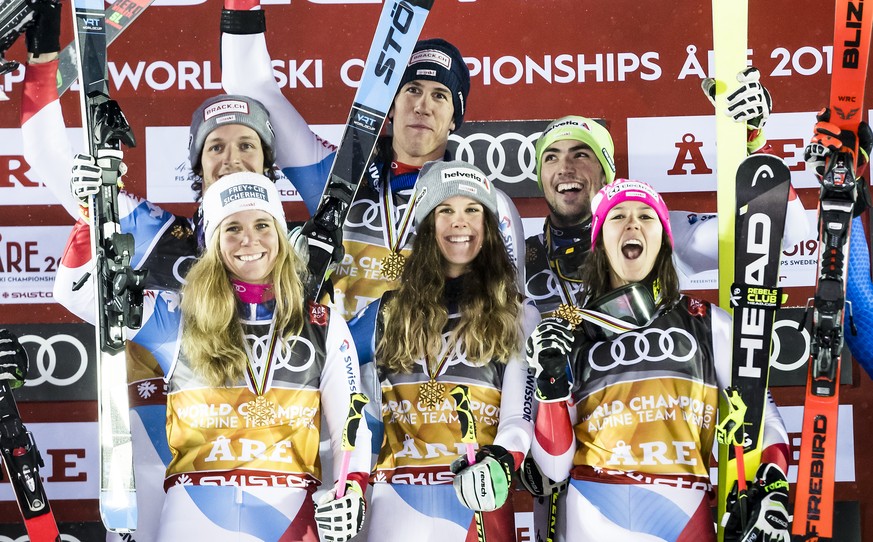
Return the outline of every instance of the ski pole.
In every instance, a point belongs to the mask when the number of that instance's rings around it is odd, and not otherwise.
[[[737,388],[733,387],[726,387],[723,392],[728,411],[721,423],[716,428],[716,439],[722,444],[733,446],[737,464],[737,502],[739,509],[742,532],[745,532],[747,517],[747,485],[744,460],[744,443],[745,439],[744,422],[747,408]]]
[[[549,497],[549,502],[548,521],[546,542],[554,542],[555,540],[557,515],[558,502],[560,494],[560,491],[554,491]]]
[[[475,446],[477,441],[475,420],[472,413],[469,400],[469,388],[465,385],[456,385],[449,393],[456,401],[458,415],[461,428],[461,442],[466,445],[466,453],[468,465],[475,465]],[[475,516],[478,542],[486,542],[484,526],[484,518],[481,511],[476,511]]]
[[[364,406],[369,403],[369,399],[364,393],[353,393],[350,398],[349,411],[343,430],[341,449],[343,454],[341,468],[339,474],[336,491],[336,498],[338,499],[343,497],[345,493],[345,487],[348,475],[351,455],[355,448],[358,427],[362,418]]]

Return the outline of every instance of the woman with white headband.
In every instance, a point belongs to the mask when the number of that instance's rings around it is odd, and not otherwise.
[[[345,320],[331,309],[304,298],[300,274],[304,268],[288,241],[284,211],[274,182],[259,173],[243,172],[226,175],[209,186],[203,197],[205,251],[192,266],[180,296],[169,292],[147,292],[143,327],[129,332],[129,338],[154,354],[167,379],[167,437],[172,456],[163,485],[166,493],[157,540],[264,541],[319,541],[319,530],[324,540],[347,541],[362,527],[366,505],[363,495],[370,468],[371,435],[365,423],[351,423],[344,432],[354,394],[361,392],[357,354]],[[334,472],[349,472],[345,480],[327,481],[330,488],[315,505],[311,497],[322,480],[318,456],[322,431],[328,434],[334,455]],[[79,220],[63,257],[75,261],[89,258],[88,224]]]

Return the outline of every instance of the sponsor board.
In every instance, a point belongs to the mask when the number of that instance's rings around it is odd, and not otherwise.
[[[27,163],[24,157],[21,128],[0,128],[0,206],[25,205],[56,205],[58,202],[31,164]],[[75,152],[81,152],[83,137],[81,128],[67,128],[67,136]]]
[[[71,226],[14,226],[12,227],[0,227],[0,304],[19,304],[50,303],[54,301],[52,293],[55,275]]]
[[[783,247],[781,254],[779,287],[814,287],[816,283],[816,277],[818,270],[819,244],[817,239],[818,225],[818,216],[817,209],[806,210],[807,228],[809,238],[802,240],[791,247]],[[804,303],[806,300],[792,300],[792,303]]]
[[[24,419],[25,426],[32,433],[45,465],[40,471],[45,487],[46,493],[53,505],[61,500],[98,499],[98,428],[96,422],[42,423],[29,423]],[[14,501],[13,490],[4,477],[4,483],[0,484],[0,501]]]
[[[96,387],[97,380],[93,360],[95,349],[95,334],[93,326],[86,324],[30,324],[4,326],[17,336],[28,355],[29,369],[24,386],[15,390],[15,396],[18,401],[95,401],[97,396]]]
[[[627,118],[628,164],[629,177],[645,180],[661,192],[703,192],[716,190],[715,157],[715,117],[710,115],[706,116]],[[812,171],[807,168],[803,158],[803,150],[815,123],[815,113],[777,113],[771,115],[766,126],[766,134],[777,155],[784,159],[792,172],[792,183],[795,188],[817,188],[819,184]]]
[[[853,405],[844,405],[840,404],[839,410],[836,465],[835,478],[836,482],[856,482],[854,445],[855,441],[853,432],[854,409]],[[784,422],[789,438],[791,453],[787,475],[788,482],[794,485],[797,481],[797,474],[803,417],[803,406],[779,406],[778,410]],[[711,467],[710,472],[713,480],[717,480],[717,467]],[[717,458],[717,451],[715,446],[713,452],[713,458]]]
[[[455,159],[472,163],[482,170],[495,185],[512,197],[543,197],[536,183],[535,158],[535,144],[542,131],[550,121],[499,121],[465,122],[460,129],[450,135],[448,149]]]

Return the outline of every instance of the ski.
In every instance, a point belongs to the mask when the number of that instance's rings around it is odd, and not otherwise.
[[[119,171],[122,161],[121,145],[134,146],[133,134],[118,104],[109,98],[106,59],[106,22],[103,0],[74,0],[75,40],[79,61],[80,101],[87,149],[102,170],[102,183],[99,193],[90,198],[89,212],[93,261],[96,267],[91,278],[95,281],[98,394],[98,432],[100,443],[99,466],[99,502],[101,518],[107,530],[114,532],[130,532],[136,529],[137,516],[125,352],[125,327],[137,328],[141,325],[144,273],[131,270],[130,263],[134,248],[134,240],[131,234],[122,234],[117,202]]]
[[[730,288],[734,281],[734,257],[736,198],[736,175],[740,164],[746,155],[746,139],[745,126],[722,114],[727,108],[727,97],[736,80],[736,75],[747,67],[748,0],[712,0],[715,100],[717,196],[718,228],[718,261],[719,305],[730,312]],[[729,447],[723,444],[718,447],[718,518],[723,517],[728,493],[736,477],[736,461],[728,459]],[[726,402],[722,399],[719,406],[719,422],[723,423],[729,411]],[[718,536],[720,541],[724,541],[724,529],[719,525]]]
[[[116,38],[127,29],[129,25],[151,5],[154,0],[118,0],[114,3],[109,5],[104,12],[106,42],[107,46],[113,43]],[[78,77],[78,65],[75,41],[66,46],[59,54],[58,63],[58,96],[63,95],[71,86]]]
[[[24,426],[11,389],[6,381],[0,381],[0,453],[6,473],[14,492],[19,509],[25,524],[26,531],[31,542],[61,542],[60,534],[40,477],[40,470],[44,464],[31,433]]]
[[[742,161],[736,173],[735,235],[734,240],[735,264],[734,281],[730,288],[730,305],[733,312],[732,356],[730,390],[740,397],[727,402],[742,405],[740,419],[731,420],[732,408],[720,409],[719,418],[735,424],[736,438],[720,443],[718,492],[726,497],[717,504],[726,508],[727,497],[736,483],[741,507],[747,479],[752,480],[761,462],[764,414],[767,401],[772,334],[776,312],[783,296],[778,285],[781,250],[791,178],[787,165],[777,156],[760,154],[749,156]],[[720,523],[723,540],[740,540],[743,531],[730,529]],[[731,527],[741,528],[747,518],[740,513],[739,522],[732,522]]]
[[[812,326],[809,368],[805,401],[792,533],[796,540],[813,541],[832,539],[839,395],[840,366],[844,340],[843,327],[846,284],[845,263],[849,252],[852,216],[855,203],[863,186],[856,177],[858,149],[857,136],[854,148],[844,147],[828,157],[819,195],[819,269],[812,306]],[[863,10],[863,0],[836,0],[832,73],[829,104],[831,115],[830,121],[841,129],[856,133],[863,116],[864,96],[873,20],[873,10]]]
[[[310,277],[306,284],[306,293],[314,299],[320,299],[324,283],[334,265],[334,243],[341,243],[343,226],[350,207],[374,150],[405,69],[434,0],[390,0],[385,2],[366,61],[362,77],[322,196],[312,219],[314,227],[305,230],[309,247],[309,265]]]

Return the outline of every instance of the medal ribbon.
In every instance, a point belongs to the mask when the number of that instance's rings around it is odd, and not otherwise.
[[[560,288],[559,294],[563,304],[575,307],[576,301],[570,289],[568,282],[581,282],[562,275],[552,255],[553,248],[550,218],[547,216],[544,231],[544,237],[548,264],[556,279]]]
[[[402,249],[411,231],[411,226],[412,222],[415,198],[415,192],[410,198],[407,206],[399,223],[395,220],[396,210],[394,207],[392,190],[389,182],[383,183],[381,214],[383,218],[383,234],[385,241],[385,246],[391,251],[398,254]]]
[[[431,371],[430,363],[426,360],[426,371],[430,381],[435,381],[436,377],[439,376],[450,357],[450,355],[454,352],[457,341],[452,339],[456,338],[453,332],[449,337],[449,338],[445,346],[445,350],[434,371]]]
[[[244,345],[249,361],[246,368],[246,371],[250,381],[252,389],[256,395],[263,395],[267,389],[271,374],[271,368],[278,353],[276,349],[278,342],[278,335],[276,331],[275,315],[271,322],[269,333],[269,342],[266,355],[263,359],[263,365],[259,375],[256,374],[253,366],[255,361],[254,353],[247,340],[244,340]]]

